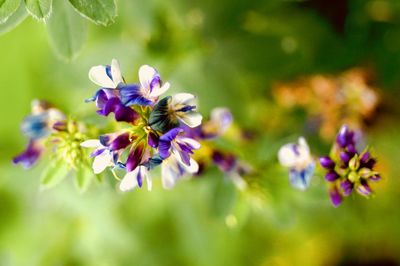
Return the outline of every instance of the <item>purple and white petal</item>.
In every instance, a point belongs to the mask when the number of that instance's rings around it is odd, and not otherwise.
[[[89,79],[94,83],[101,87],[106,88],[116,88],[115,84],[112,79],[107,73],[107,66],[101,65],[100,65],[92,67],[89,71]]]

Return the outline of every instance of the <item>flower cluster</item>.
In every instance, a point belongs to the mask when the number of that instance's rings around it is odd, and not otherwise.
[[[93,82],[101,87],[89,101],[94,101],[98,109],[97,113],[103,116],[113,113],[116,121],[124,123],[121,130],[108,134],[102,135],[97,139],[92,139],[82,142],[81,146],[95,149],[91,154],[94,159],[92,166],[95,173],[100,173],[109,167],[114,173],[114,169],[124,169],[125,173],[119,186],[122,191],[130,190],[136,187],[141,187],[145,181],[149,190],[153,187],[149,171],[161,164],[162,183],[164,188],[172,188],[178,180],[186,174],[194,174],[198,172],[199,165],[192,157],[194,151],[200,148],[199,142],[189,136],[187,128],[196,128],[201,124],[202,116],[196,111],[195,96],[188,93],[179,93],[172,96],[160,97],[171,87],[168,82],[163,83],[159,74],[155,69],[147,65],[141,66],[139,70],[139,84],[127,84],[122,76],[118,62],[114,59],[110,65],[92,67],[89,72],[89,77]]]
[[[307,77],[288,83],[279,84],[273,87],[273,93],[278,106],[289,109],[296,107],[301,107],[306,110],[309,120],[309,126],[318,131],[321,138],[330,141],[336,134],[336,129],[345,123],[351,124],[356,128],[362,128],[365,122],[372,119],[380,100],[376,89],[370,84],[372,74],[364,69],[355,68],[344,72],[336,76],[322,75],[315,75]]]
[[[280,149],[278,153],[278,159],[281,165],[289,169],[289,180],[292,186],[298,189],[303,190],[308,188],[315,169],[315,162],[310,153],[309,147],[305,139],[302,137],[298,139],[298,143],[290,143],[283,145]]]
[[[330,156],[324,156],[319,159],[321,166],[326,169],[325,179],[330,183],[329,192],[332,203],[335,207],[341,204],[343,197],[349,196],[354,190],[366,197],[370,197],[373,193],[368,182],[374,182],[381,179],[380,174],[373,169],[376,163],[376,159],[372,157],[368,147],[364,149],[360,152],[357,146],[359,143],[355,132],[351,130],[346,126],[342,126],[336,138],[336,142],[333,147]]]
[[[25,168],[30,168],[37,162],[45,149],[45,141],[55,130],[54,125],[66,119],[63,113],[46,102],[38,100],[33,100],[31,105],[32,111],[31,115],[26,117],[21,124],[21,130],[23,133],[29,140],[27,148],[20,154],[13,158],[13,162],[16,164],[21,164]]]

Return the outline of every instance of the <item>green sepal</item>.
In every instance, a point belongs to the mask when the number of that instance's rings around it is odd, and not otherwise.
[[[79,191],[81,192],[85,192],[89,186],[91,182],[94,177],[94,174],[91,168],[85,165],[78,167],[76,172],[75,179],[75,184]]]
[[[66,178],[70,171],[70,168],[62,161],[64,160],[59,160],[54,163],[50,164],[44,171],[40,179],[41,187],[41,189],[47,189],[52,187],[58,184],[64,179]]]

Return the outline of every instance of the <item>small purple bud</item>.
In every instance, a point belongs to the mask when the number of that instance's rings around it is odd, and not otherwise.
[[[332,187],[334,188],[329,189],[329,195],[332,203],[334,207],[338,207],[341,203],[342,201],[342,197],[339,191],[336,187]]]
[[[351,158],[350,159],[350,155],[345,152],[341,152],[340,154],[340,158],[343,163],[347,166],[347,165]]]
[[[372,180],[370,181],[375,182],[381,180],[381,178],[380,174],[375,174],[377,175],[374,175],[370,177],[369,176],[369,180]]]
[[[357,152],[357,150],[354,145],[355,144],[349,144],[347,147],[347,153],[351,156],[349,157],[353,157]]]
[[[335,171],[331,170],[325,175],[325,179],[330,182],[332,182],[336,180],[338,177],[339,179],[339,176]]]
[[[67,130],[67,126],[65,122],[57,121],[59,122],[54,123],[53,125],[53,129],[57,130],[58,131],[65,131]]]
[[[348,196],[352,193],[353,187],[353,183],[348,180],[345,180],[341,182],[340,185],[342,189],[344,196]]]
[[[321,165],[321,166],[327,169],[333,169],[335,167],[335,163],[329,156],[319,157],[319,161]]]
[[[357,191],[361,194],[367,196],[369,196],[371,193],[372,192],[367,182],[365,181],[363,182],[361,182],[357,187]]]
[[[364,164],[367,163],[370,158],[370,154],[368,151],[364,153],[360,158],[360,162]]]
[[[347,139],[348,131],[349,131],[347,126],[345,125],[343,125],[340,130],[337,136],[336,141],[338,145],[342,148],[346,147],[347,145]]]

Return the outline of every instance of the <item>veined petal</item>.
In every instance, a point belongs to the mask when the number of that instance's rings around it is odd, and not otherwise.
[[[196,97],[192,94],[188,93],[178,93],[172,96],[172,103],[171,101],[172,106],[187,105],[194,105]]]
[[[143,168],[146,170],[144,170],[144,174],[143,174],[146,180],[147,186],[148,191],[151,191],[152,189],[152,180],[148,171],[147,168]]]
[[[92,167],[94,171],[95,174],[98,174],[104,171],[107,167],[111,165],[113,161],[112,155],[106,150],[106,151],[95,157],[93,162]]]
[[[201,144],[197,141],[191,138],[183,137],[179,137],[179,140],[176,140],[179,142],[189,146],[191,150],[196,150],[200,148],[201,146]]]
[[[137,167],[141,162],[144,152],[144,147],[142,143],[141,143],[136,146],[137,147],[132,147],[132,148],[128,156],[126,163],[126,167],[127,171],[132,171],[137,168]]]
[[[146,98],[143,94],[140,87],[136,84],[130,84],[120,88],[120,91],[121,101],[125,106],[138,105],[147,106],[152,104],[153,102],[149,99]]]
[[[192,128],[196,127],[200,125],[202,121],[202,116],[200,113],[192,111],[188,112],[183,114],[185,115],[178,116],[178,119],[185,124]]]
[[[96,148],[100,146],[102,146],[99,140],[97,139],[90,139],[85,141],[81,143],[80,142],[80,146],[87,148]]]
[[[148,65],[144,65],[139,68],[139,80],[142,87],[149,91],[150,89],[150,84],[152,81],[154,76],[157,75],[157,71],[152,67]]]
[[[153,89],[149,95],[151,97],[157,97],[163,94],[169,89],[170,85],[171,84],[167,82],[165,83],[160,87],[157,87],[153,88]]]
[[[120,70],[120,66],[117,60],[116,59],[112,59],[111,68],[111,72],[112,78],[114,85],[118,86],[120,83],[124,83],[124,81]]]
[[[137,176],[139,172],[139,167],[136,168],[136,169],[130,172],[127,172],[120,184],[119,187],[120,190],[125,192],[133,189],[137,187],[138,185],[137,180]]]
[[[182,166],[184,167],[185,171],[186,171],[191,174],[196,174],[199,170],[199,164],[192,158],[190,158],[190,165],[183,164]]]
[[[107,71],[106,66],[100,65],[92,67],[89,71],[89,79],[94,83],[100,86],[100,87],[109,88],[115,88],[114,82],[112,80],[107,74]]]
[[[162,184],[163,188],[168,189],[172,189],[175,185],[176,181],[179,179],[180,175],[181,175],[177,165],[176,164],[176,160],[173,160],[172,157],[168,157],[172,159],[170,159],[164,160],[162,164],[161,165],[161,176]]]

